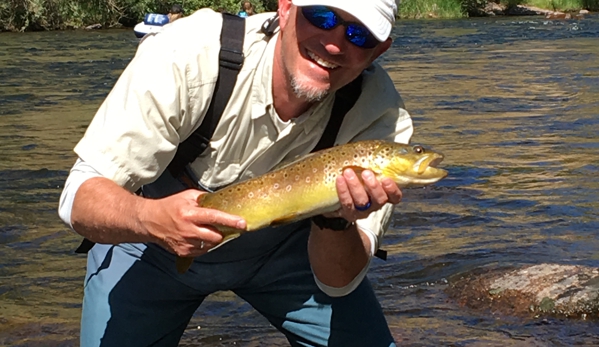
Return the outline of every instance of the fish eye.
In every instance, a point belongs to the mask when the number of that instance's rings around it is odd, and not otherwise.
[[[419,145],[417,145],[413,147],[414,152],[418,154],[421,154],[425,152],[424,148],[421,146]]]

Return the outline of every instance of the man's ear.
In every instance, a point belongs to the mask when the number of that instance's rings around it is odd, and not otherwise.
[[[393,40],[390,38],[387,39],[387,40],[378,45],[375,49],[376,49],[375,53],[372,58],[371,63],[377,58],[385,52],[391,47]]]
[[[279,0],[278,2],[279,6],[278,10],[279,18],[279,25],[282,31],[286,25],[289,19],[290,10],[292,5],[292,4],[291,0]]]
[[[380,53],[379,51],[378,54],[379,56],[385,52],[391,47],[393,40],[389,37],[387,40],[379,45],[378,49],[380,49]]]

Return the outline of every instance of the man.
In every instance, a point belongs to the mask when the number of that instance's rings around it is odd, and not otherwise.
[[[251,16],[255,14],[254,8],[251,2],[249,1],[243,1],[241,5],[241,10],[236,14],[239,16],[245,18]]]
[[[221,245],[222,236],[213,225],[245,228],[245,221],[241,217],[198,207],[196,200],[203,190],[186,188],[165,170],[177,150],[177,146],[199,126],[209,106],[217,79],[222,15],[206,9],[182,19],[163,32],[144,37],[135,56],[102,105],[75,150],[79,158],[66,182],[59,209],[60,217],[78,233],[97,244],[89,251],[82,315],[81,346],[176,346],[193,313],[207,295],[220,290],[231,290],[263,314],[295,346],[394,346],[393,338],[365,273],[387,227],[393,204],[400,203],[401,191],[391,180],[378,181],[369,170],[359,178],[349,168],[336,180],[341,209],[325,218],[341,217],[347,221],[344,227],[319,226],[308,220],[285,226],[260,230]],[[274,14],[260,14],[246,18],[245,59],[230,100],[206,151],[188,166],[188,174],[201,188],[217,188],[267,172],[279,163],[310,152],[319,140],[331,113],[335,91],[362,75],[362,93],[343,121],[335,144],[377,137],[407,143],[412,133],[412,122],[389,76],[373,61],[391,46],[390,34],[397,8],[394,0],[279,0],[279,31],[270,38],[259,29]],[[175,270],[175,256],[196,257],[190,269],[182,275]],[[141,186],[148,187],[146,198],[134,194]]]

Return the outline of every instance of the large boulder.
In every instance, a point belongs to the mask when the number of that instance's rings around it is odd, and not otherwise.
[[[487,310],[496,314],[537,317],[544,316],[551,316],[577,318],[599,318],[599,268],[577,265],[545,264],[530,265],[519,268],[497,268],[479,269],[450,280],[450,284],[447,289],[449,296],[464,306],[479,310]]]

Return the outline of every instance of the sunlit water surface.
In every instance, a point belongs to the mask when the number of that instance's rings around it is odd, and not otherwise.
[[[591,16],[581,20],[551,21],[533,17],[442,21],[401,21],[394,30],[396,41],[380,62],[387,67],[416,123],[414,140],[444,153],[450,176],[432,188],[404,191],[404,201],[398,206],[383,247],[391,253],[387,262],[375,260],[369,274],[399,346],[584,346],[599,345],[599,323],[593,320],[519,319],[472,311],[453,302],[443,291],[456,275],[481,267],[551,262],[599,266],[599,17]],[[0,283],[0,346],[77,346],[85,259],[72,253],[80,239],[60,222],[55,211],[61,188],[75,158],[72,150],[95,111],[135,52],[137,42],[131,31],[0,33]],[[197,312],[183,338],[181,346],[257,346],[286,345],[284,338],[247,304],[226,292],[211,296]]]

